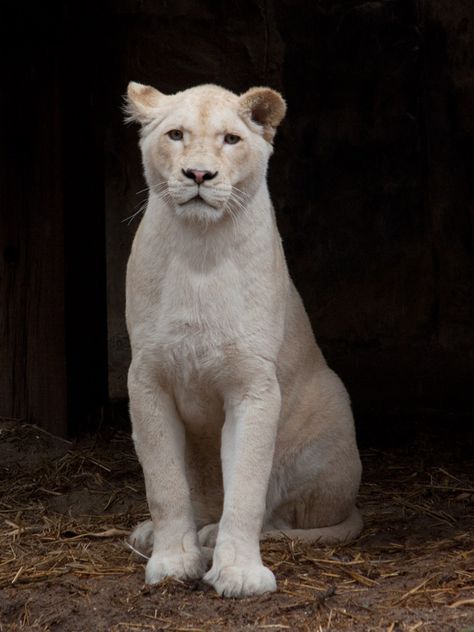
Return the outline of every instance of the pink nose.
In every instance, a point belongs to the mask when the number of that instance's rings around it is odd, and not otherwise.
[[[204,181],[204,177],[206,173],[206,171],[194,170],[190,170],[194,176],[194,179],[196,183],[200,184]]]
[[[183,168],[182,172],[186,177],[192,179],[198,184],[202,184],[206,180],[212,180],[217,174],[217,170],[215,173],[205,170],[187,169],[186,172]]]

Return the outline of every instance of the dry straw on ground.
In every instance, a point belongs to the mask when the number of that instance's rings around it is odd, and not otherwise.
[[[474,631],[474,463],[457,462],[443,454],[443,460],[413,450],[384,453],[374,450],[363,453],[365,472],[360,501],[366,525],[363,535],[351,545],[335,547],[310,547],[288,540],[263,544],[263,559],[278,576],[278,593],[244,600],[223,600],[204,584],[169,581],[152,588],[143,586],[143,560],[124,545],[125,536],[135,523],[147,517],[141,474],[128,434],[111,431],[107,436],[71,443],[53,438],[33,426],[5,420],[0,427],[0,630],[64,631],[187,630],[279,630],[419,632]]]

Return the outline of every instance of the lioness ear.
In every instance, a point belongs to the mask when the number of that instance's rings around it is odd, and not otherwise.
[[[134,82],[130,82],[128,86],[124,109],[126,122],[137,122],[143,124],[150,122],[156,115],[156,111],[162,102],[165,96],[153,87]]]
[[[240,97],[240,111],[243,116],[247,116],[254,122],[263,127],[263,133],[264,137],[268,142],[272,141],[278,126],[285,115],[286,111],[286,103],[279,93],[269,88],[251,88]]]

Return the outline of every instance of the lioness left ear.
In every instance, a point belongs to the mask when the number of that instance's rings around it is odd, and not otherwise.
[[[270,143],[273,139],[277,128],[286,113],[286,103],[279,93],[269,88],[257,88],[250,89],[240,97],[240,109],[241,115],[249,117],[254,122],[263,127],[263,136]]]
[[[143,125],[149,122],[156,117],[157,109],[162,103],[166,96],[151,86],[144,85],[136,82],[130,82],[127,89],[126,101],[124,108],[126,122],[137,122]]]

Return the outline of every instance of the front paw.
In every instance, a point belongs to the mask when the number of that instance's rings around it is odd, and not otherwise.
[[[196,552],[186,552],[174,554],[156,554],[151,557],[146,565],[145,578],[146,584],[156,584],[168,577],[172,577],[178,579],[196,579],[200,578],[204,575],[206,568],[205,557],[197,550]]]
[[[229,597],[246,597],[262,594],[266,592],[273,592],[277,590],[276,581],[274,575],[270,570],[261,564],[252,564],[248,565],[231,565],[221,567],[214,565],[202,579],[213,586],[219,595]]]

